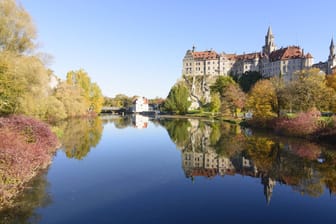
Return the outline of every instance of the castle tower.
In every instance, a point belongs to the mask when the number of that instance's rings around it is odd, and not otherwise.
[[[332,69],[336,66],[336,61],[335,46],[333,40],[333,39],[332,37],[329,49],[330,51],[328,59],[328,68],[327,73],[330,74],[332,73]]]
[[[274,38],[270,25],[267,32],[267,33],[265,37],[265,44],[262,49],[262,52],[267,55],[270,55],[271,52],[275,50],[276,50],[276,46],[274,42]]]

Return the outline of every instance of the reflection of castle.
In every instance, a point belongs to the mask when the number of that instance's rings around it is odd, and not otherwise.
[[[132,122],[134,126],[135,127],[140,129],[145,128],[149,127],[148,126],[149,118],[145,116],[143,116],[139,114],[134,114],[136,115],[132,116]]]
[[[250,176],[253,177],[261,177],[261,182],[264,186],[264,195],[265,195],[267,204],[269,204],[276,181],[258,172],[258,170],[251,160],[241,155],[237,156],[234,158],[228,158],[223,156],[219,156],[217,153],[212,150],[209,150],[205,152],[186,151],[182,151],[182,167],[184,171],[187,178],[194,180],[194,177],[201,176],[205,177],[210,178],[214,177],[218,175],[222,176],[227,175],[233,175],[237,174]]]

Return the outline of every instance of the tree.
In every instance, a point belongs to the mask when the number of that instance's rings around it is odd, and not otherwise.
[[[180,82],[173,86],[168,95],[166,100],[164,104],[164,109],[168,111],[173,112],[180,114],[184,114],[188,112],[188,109],[191,104],[191,103],[188,98],[189,98],[189,91],[186,85],[182,82]]]
[[[332,110],[331,109],[335,99],[335,91],[331,88],[327,86],[327,82],[324,74],[318,69],[312,68],[314,69],[303,70],[295,74],[294,79],[285,87],[285,91],[291,93],[288,97],[292,100],[293,108],[297,111],[306,111],[314,107],[316,107],[320,111]]]
[[[241,90],[237,84],[235,82],[230,76],[221,76],[219,77],[218,77],[215,83],[210,87],[211,89],[212,95],[216,93],[220,94],[221,108],[221,113],[225,113],[230,110],[231,115],[236,116],[237,114],[237,109],[239,109],[243,108],[245,101],[245,95]]]
[[[50,89],[48,85],[48,72],[41,60],[34,56],[23,56],[8,52],[0,52],[0,114],[4,114],[21,113],[41,118],[43,118],[44,114],[40,109],[44,107],[45,100],[48,96]]]
[[[244,107],[246,98],[245,93],[241,90],[237,84],[229,84],[224,93],[223,98],[226,103],[226,104],[232,115],[232,116],[237,117],[237,112]]]
[[[230,84],[234,84],[236,82],[229,76],[219,76],[216,80],[215,82],[210,88],[212,92],[218,92],[222,97],[224,94],[225,90]]]
[[[67,117],[73,117],[85,115],[87,114],[87,109],[89,106],[87,100],[81,95],[81,91],[79,87],[70,85],[65,82],[61,82],[63,83],[60,83],[55,91],[55,96],[64,106],[65,111],[67,115]]]
[[[211,99],[210,108],[211,112],[215,113],[219,111],[221,104],[220,96],[219,93],[215,92],[216,93],[211,93]]]
[[[90,112],[100,113],[104,100],[103,96],[99,87],[96,83],[92,83],[90,78],[87,73],[82,69],[81,69],[77,71],[71,71],[67,73],[67,83],[73,86],[77,86],[80,90],[81,94],[85,100],[87,105],[88,105],[87,111]]]
[[[278,109],[278,104],[277,99],[276,90],[271,81],[269,80],[259,80],[254,86],[251,90],[248,99],[247,103],[249,110],[250,108],[253,112],[253,117],[259,119],[266,120],[270,118],[275,117]]]
[[[35,47],[34,41],[36,37],[36,32],[34,24],[32,22],[30,15],[25,11],[23,7],[17,5],[15,0],[1,0],[0,3],[0,51],[8,51],[21,54],[22,53],[34,49]]]
[[[326,75],[327,86],[333,88],[336,92],[336,73],[334,73],[330,75]]]
[[[250,90],[253,86],[258,80],[262,79],[262,76],[260,72],[254,71],[248,71],[239,77],[237,81],[242,90],[246,93],[250,91]]]

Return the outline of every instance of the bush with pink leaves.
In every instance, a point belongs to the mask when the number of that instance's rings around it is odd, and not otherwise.
[[[58,143],[57,137],[51,131],[48,125],[41,122],[35,119],[23,116],[0,117],[0,201],[0,210],[5,206],[10,206],[16,196],[23,188],[25,183],[37,174],[40,169],[45,168],[49,165]]]
[[[303,112],[298,114],[297,117],[293,118],[282,118],[278,119],[275,125],[275,132],[279,134],[290,136],[303,137],[305,137],[314,133],[319,129],[319,119],[321,115],[321,114],[317,109],[313,108],[307,112]]]

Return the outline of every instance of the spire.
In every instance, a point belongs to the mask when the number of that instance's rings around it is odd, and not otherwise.
[[[334,47],[332,48],[336,47],[334,45],[333,38],[333,36],[331,39],[330,48]]]
[[[276,46],[274,42],[274,37],[272,31],[271,26],[269,26],[268,29],[267,33],[265,37],[265,44],[262,49],[263,49],[262,52],[267,55],[271,55],[269,54],[274,51],[275,49],[276,51]]]
[[[331,39],[330,48],[329,46],[330,51],[329,58],[331,59],[335,57],[335,48],[333,40],[333,36]]]
[[[331,37],[330,47],[333,46],[334,46],[334,37]]]
[[[271,26],[268,27],[267,36],[269,36],[274,35],[272,33]]]

